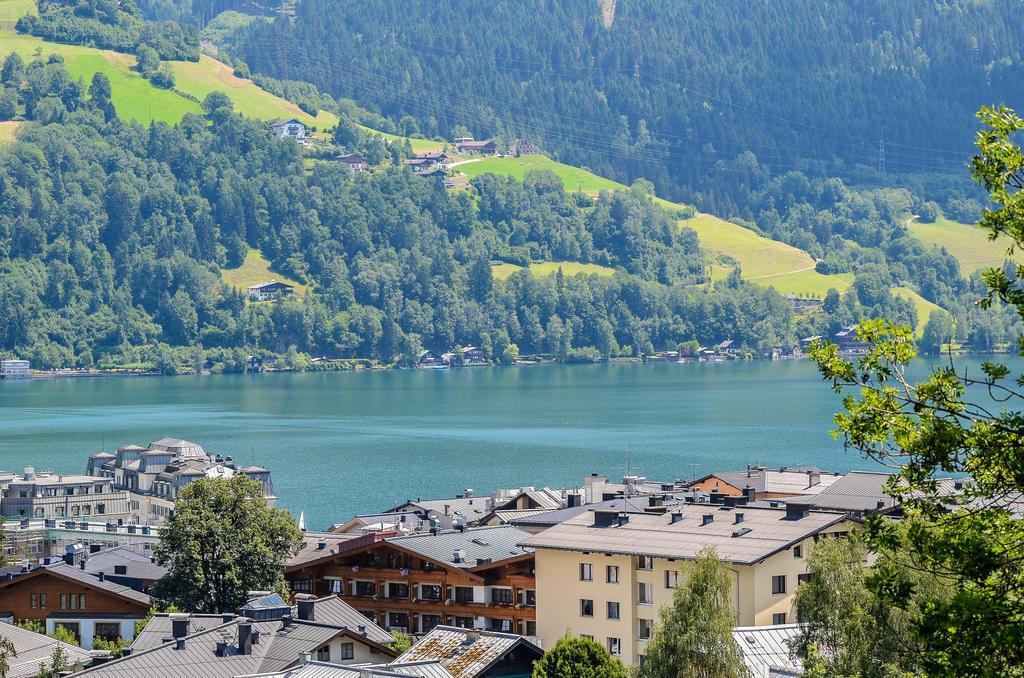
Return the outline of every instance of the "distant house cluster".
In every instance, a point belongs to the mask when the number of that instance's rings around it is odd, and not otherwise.
[[[451,367],[483,366],[491,364],[482,348],[474,346],[467,346],[440,354],[427,350],[422,351],[417,358],[417,367],[424,369],[445,369]]]

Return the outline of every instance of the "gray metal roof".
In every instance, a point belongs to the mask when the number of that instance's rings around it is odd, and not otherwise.
[[[9,624],[0,622],[0,637],[5,637],[13,643],[17,656],[7,658],[10,666],[6,678],[31,678],[38,675],[40,663],[48,662],[56,646],[62,647],[71,663],[89,664],[91,657],[89,652],[77,646],[61,642],[42,634]]]
[[[86,563],[86,571],[93,574],[104,572],[107,577],[112,576],[154,581],[161,578],[166,572],[166,568],[155,563],[151,557],[120,546],[117,546],[87,555]],[[126,566],[127,574],[116,574],[114,567],[121,565]]]
[[[441,515],[452,515],[458,513],[466,517],[469,522],[480,518],[487,514],[492,508],[490,497],[483,496],[475,496],[473,497],[460,497],[443,499],[423,500],[418,499],[404,503],[389,512],[397,512],[411,507],[427,513],[433,513]]]
[[[788,503],[806,504],[814,508],[853,512],[863,512],[889,509],[895,505],[894,499],[885,494],[883,487],[890,477],[890,473],[880,472],[852,471],[813,497],[798,497],[788,500]]]
[[[523,636],[493,632],[479,631],[447,626],[437,626],[396,660],[392,665],[424,661],[439,661],[450,674],[456,678],[475,678],[518,646],[523,645],[534,650],[538,658],[543,654],[543,650]]]
[[[401,665],[389,664],[368,664],[342,665],[312,661],[282,672],[269,674],[252,674],[236,678],[359,678],[365,669],[372,676],[380,676],[386,678],[454,678],[439,662],[418,662]]]
[[[360,625],[364,628],[368,639],[380,644],[387,644],[394,641],[394,637],[339,597],[332,595],[317,599],[314,603],[314,620],[318,623],[347,628],[358,633]]]
[[[291,568],[323,557],[337,552],[339,544],[362,536],[354,533],[304,532],[296,553],[287,561],[287,567]]]
[[[298,663],[300,651],[316,651],[340,634],[353,637],[347,630],[332,626],[296,620],[286,626],[279,620],[252,623],[252,632],[259,632],[259,642],[253,644],[251,654],[240,654],[238,650],[238,629],[240,618],[216,624],[217,616],[190,616],[190,625],[183,649],[178,650],[172,637],[172,621],[169,615],[157,615],[132,645],[132,653],[128,656],[84,672],[89,675],[128,678],[158,675],[162,678],[232,678],[239,675],[280,672]],[[216,654],[218,640],[227,643],[226,654],[218,658]]]
[[[593,510],[612,510],[643,513],[649,505],[647,498],[635,499],[629,499],[620,498],[601,502],[539,513],[535,515],[512,520],[513,525],[547,526],[557,524],[581,514]]]
[[[496,562],[525,555],[528,551],[518,545],[529,537],[529,533],[510,525],[494,526],[441,531],[437,534],[425,533],[387,538],[386,541],[418,554],[425,558],[459,568],[468,568],[475,567],[481,558]],[[465,562],[454,563],[454,554],[457,549],[465,553]]]
[[[733,508],[706,504],[690,504],[681,509],[682,518],[673,523],[671,514],[634,513],[628,515],[628,522],[606,526],[595,525],[595,516],[590,513],[579,515],[530,537],[522,543],[524,547],[574,551],[589,551],[685,559],[694,558],[704,546],[714,547],[720,559],[740,564],[753,564],[847,519],[845,515],[839,513],[811,512],[798,519],[789,519],[785,510],[745,506]],[[712,521],[704,525],[704,515],[711,515]],[[742,523],[736,523],[738,514],[743,516]]]
[[[801,627],[797,624],[755,627],[737,627],[732,630],[733,637],[739,647],[745,664],[750,672],[751,678],[769,678],[773,669],[794,670],[798,671],[802,669],[801,661],[790,648],[789,642],[799,636]]]

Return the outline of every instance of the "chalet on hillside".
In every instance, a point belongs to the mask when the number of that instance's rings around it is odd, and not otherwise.
[[[496,155],[498,150],[497,143],[493,140],[487,140],[477,141],[466,141],[457,145],[457,149],[464,154],[470,154],[491,156]]]
[[[306,134],[306,126],[301,122],[295,119],[288,119],[275,121],[271,126],[272,131],[275,137],[280,138],[291,138],[301,142],[305,140]]]
[[[279,281],[269,281],[256,284],[248,287],[247,292],[248,298],[253,301],[269,301],[274,300],[280,297],[290,295],[293,291],[293,286]]]
[[[443,357],[429,350],[425,350],[418,355],[417,362],[417,367],[424,369],[436,369],[448,367],[448,363],[443,359]]]
[[[338,161],[348,166],[351,172],[354,174],[362,173],[369,169],[369,164],[364,157],[354,154],[345,154],[338,157]]]
[[[531,140],[525,139],[515,139],[508,144],[508,154],[517,157],[528,155],[534,155],[540,153],[539,148],[536,143]]]
[[[857,336],[857,325],[850,325],[843,328],[834,335],[831,341],[835,344],[840,352],[851,354],[861,354],[866,353],[869,348],[869,344],[860,340]]]

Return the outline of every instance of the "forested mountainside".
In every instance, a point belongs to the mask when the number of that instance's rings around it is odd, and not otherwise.
[[[295,17],[255,23],[229,41],[228,49],[258,72],[281,78],[308,80],[336,97],[351,97],[397,120],[408,114],[423,133],[451,138],[464,127],[477,136],[530,134],[563,160],[621,180],[644,176],[654,181],[660,193],[688,199],[700,192],[719,198],[731,192],[729,177],[712,176],[715,165],[749,151],[774,174],[797,167],[830,176],[855,173],[858,164],[898,176],[916,172],[963,171],[978,106],[996,101],[1017,105],[1024,90],[1024,14],[1015,0],[905,0],[897,3],[884,0],[618,0],[609,26],[597,0],[512,0],[498,3],[475,0],[301,0]]]

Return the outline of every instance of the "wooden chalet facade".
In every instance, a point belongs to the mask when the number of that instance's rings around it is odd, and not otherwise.
[[[465,528],[399,537],[397,532],[377,533],[344,542],[328,554],[286,568],[285,576],[294,593],[310,593],[318,596],[335,594],[385,629],[423,635],[439,625],[530,635],[535,635],[535,582],[533,553],[517,549],[514,545],[530,535],[511,526],[483,528]],[[475,557],[486,552],[494,557]]]

